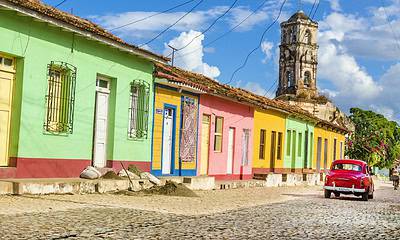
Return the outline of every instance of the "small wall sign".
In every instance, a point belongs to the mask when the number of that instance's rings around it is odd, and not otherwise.
[[[163,109],[156,109],[156,114],[163,114]]]

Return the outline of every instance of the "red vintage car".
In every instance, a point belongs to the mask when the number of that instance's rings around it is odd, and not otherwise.
[[[348,159],[344,160],[335,160],[332,164],[330,171],[327,173],[324,186],[325,198],[330,198],[332,193],[338,198],[341,194],[353,194],[356,196],[361,196],[363,201],[367,201],[373,198],[374,188],[374,184],[370,173],[369,168],[366,162],[359,160],[351,160]]]

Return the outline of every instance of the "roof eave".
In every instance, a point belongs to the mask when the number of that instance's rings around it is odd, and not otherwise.
[[[84,37],[92,40],[97,41],[110,46],[116,48],[120,50],[146,59],[154,62],[158,62],[166,64],[169,63],[167,59],[142,51],[133,47],[128,46],[105,37],[100,36],[89,31],[84,30],[67,23],[61,21],[29,9],[11,3],[7,1],[0,0],[0,7],[2,7],[13,10],[20,13],[31,17],[39,20],[56,26],[78,34]]]

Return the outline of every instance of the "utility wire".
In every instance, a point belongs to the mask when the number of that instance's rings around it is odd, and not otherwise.
[[[201,4],[204,0],[201,0],[187,12],[172,24],[158,34],[150,40],[143,44],[138,47],[143,47],[141,46],[146,45],[154,41],[155,40],[167,31],[174,26],[185,17],[192,12],[195,8]]]
[[[153,14],[131,22],[124,24],[120,26],[109,29],[109,31],[115,31],[115,30],[123,28],[148,19],[153,17],[170,11],[180,7],[188,4],[196,0],[190,0],[185,2],[170,8],[165,10],[161,12],[158,12]]]
[[[311,14],[313,11],[317,0],[315,0],[313,3],[312,7],[309,12],[308,16],[311,16]]]
[[[388,23],[394,38],[396,42],[397,46],[399,49],[400,51],[400,43],[399,38],[397,34],[394,30],[392,25],[388,18],[388,15],[385,7],[384,4],[383,0],[381,0],[381,5],[383,9],[385,15],[385,19]]]
[[[320,5],[321,0],[318,0],[318,2],[315,8],[315,10],[311,18],[312,19],[314,19],[316,12],[317,12]]]
[[[270,87],[263,96],[266,97],[272,88],[276,85],[278,80],[276,80]]]
[[[183,57],[194,53],[201,49],[210,45],[216,42],[226,36],[232,32],[240,26],[259,10],[263,7],[268,0],[263,0],[265,1],[261,4],[247,16],[241,21],[233,27],[226,32],[221,35],[213,40],[204,44],[203,46],[192,51],[182,55],[178,55],[175,59],[178,59]]]
[[[66,2],[68,0],[64,0],[62,1],[53,7],[55,7],[56,8],[60,6]]]
[[[232,82],[236,73],[245,67],[251,54],[252,54],[261,47],[261,45],[265,35],[270,29],[278,20],[282,12],[284,6],[287,0],[284,0],[280,7],[279,13],[277,17],[274,20],[264,31],[261,37],[258,46],[253,49],[249,52],[245,59],[245,60],[242,65],[237,68],[232,74],[230,80],[226,83],[224,84],[228,84]]]
[[[187,44],[182,47],[176,49],[176,51],[179,51],[185,48],[191,44],[194,40],[201,36],[212,28],[217,22],[218,21],[223,17],[234,7],[238,0],[235,0],[229,8],[221,15],[214,20],[206,29],[196,36],[190,40]],[[168,56],[169,57],[171,54],[168,55]]]

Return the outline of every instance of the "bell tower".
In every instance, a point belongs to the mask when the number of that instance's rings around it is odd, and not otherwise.
[[[317,39],[318,23],[313,21],[302,11],[298,11],[286,21],[281,23],[281,41],[280,48],[279,71],[279,83],[275,98],[284,100],[307,99],[312,99],[319,96],[316,86],[317,62],[317,49],[318,51]]]

